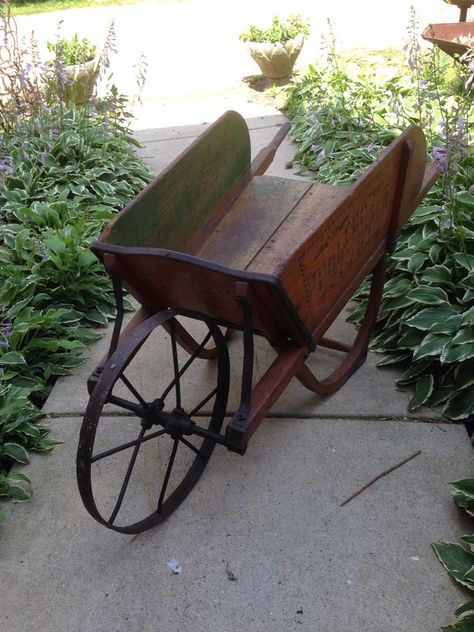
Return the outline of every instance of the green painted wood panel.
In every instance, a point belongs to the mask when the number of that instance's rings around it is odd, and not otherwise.
[[[185,252],[188,245],[213,216],[226,196],[237,184],[250,166],[250,142],[248,129],[245,121],[237,112],[229,111],[221,117],[128,205],[118,215],[108,226],[102,235],[101,240],[116,245],[132,247],[157,247]]]

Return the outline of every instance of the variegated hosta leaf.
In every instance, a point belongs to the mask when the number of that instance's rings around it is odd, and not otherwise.
[[[474,385],[474,359],[470,359],[463,362],[456,366],[454,375],[455,373],[456,389],[462,389]]]
[[[429,374],[423,376],[417,381],[414,394],[409,404],[409,409],[414,410],[420,407],[428,401],[433,391],[434,379],[433,375]]]
[[[411,358],[411,352],[399,351],[401,352],[396,352],[386,356],[381,360],[377,363],[377,367],[391,366],[399,364],[405,362]]]
[[[444,415],[450,419],[457,420],[467,419],[470,415],[474,414],[474,388],[465,388],[465,389],[458,391],[451,397],[450,397],[442,411]]]
[[[474,612],[468,610],[468,612],[457,617],[450,625],[440,628],[441,632],[474,632]]]
[[[474,591],[474,583],[473,579],[469,578],[469,574],[474,565],[474,554],[464,549],[461,545],[452,543],[434,543],[433,547],[440,561],[451,576],[457,581],[468,588]],[[468,577],[466,580],[466,574]]]
[[[448,303],[449,301],[448,297],[445,291],[438,287],[424,286],[420,285],[409,292],[407,298],[411,299],[415,302],[428,305],[443,305]]]
[[[453,482],[450,484],[454,487],[453,494],[454,499],[457,504],[462,507],[474,507],[474,478],[469,478],[467,479],[461,479]]]
[[[452,387],[448,386],[442,386],[438,387],[435,387],[429,399],[428,406],[436,406],[440,404],[445,402],[452,394]]]
[[[427,356],[436,356],[441,355],[445,347],[451,339],[450,335],[442,334],[435,334],[429,333],[422,341],[421,343],[415,351],[413,355],[413,360],[415,361]]]
[[[397,385],[402,386],[415,382],[423,373],[427,372],[432,362],[432,358],[424,358],[412,364],[403,374],[400,379],[397,380]]]
[[[423,272],[422,279],[424,283],[440,285],[444,284],[447,285],[452,285],[452,274],[448,267],[444,265],[436,265],[429,268]]]
[[[463,344],[456,344],[452,343],[446,346],[440,356],[440,361],[443,363],[449,363],[460,362],[466,360],[470,358],[474,358],[474,342]]]
[[[432,328],[434,323],[446,321],[448,318],[457,314],[457,311],[449,304],[447,303],[435,308],[427,308],[423,309],[409,319],[405,321],[408,326],[424,331],[428,331]]]

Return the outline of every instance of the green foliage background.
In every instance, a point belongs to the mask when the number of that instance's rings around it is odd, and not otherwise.
[[[105,223],[148,182],[151,174],[134,152],[134,141],[128,133],[116,102],[113,117],[107,108],[102,112],[92,106],[79,110],[58,106],[46,108],[29,118],[21,119],[0,134],[0,145],[2,149],[0,213],[0,344],[0,406],[0,495],[23,501],[31,495],[27,475],[9,472],[12,463],[27,463],[29,450],[43,451],[51,449],[55,442],[46,438],[47,430],[36,422],[41,415],[37,407],[47,397],[56,376],[65,375],[82,361],[80,354],[86,343],[99,336],[89,328],[107,324],[115,310],[110,284],[100,263],[89,250],[89,245],[99,234]]]

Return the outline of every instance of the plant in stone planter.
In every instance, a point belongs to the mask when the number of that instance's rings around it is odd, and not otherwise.
[[[291,15],[282,21],[278,16],[274,16],[270,28],[263,29],[252,24],[248,30],[240,34],[240,39],[248,44],[250,54],[259,66],[264,76],[271,79],[282,79],[287,77],[291,74],[295,62],[304,44],[304,37],[310,34],[309,22],[298,15]]]
[[[71,39],[62,38],[55,41],[47,43],[48,50],[54,54],[54,58],[50,65],[54,68],[54,79],[53,83],[63,101],[69,105],[85,105],[91,97],[99,74],[99,59],[96,54],[98,48],[86,38],[80,38],[76,32]]]

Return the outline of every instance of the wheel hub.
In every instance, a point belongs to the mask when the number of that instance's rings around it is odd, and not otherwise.
[[[184,435],[192,435],[196,425],[194,421],[189,417],[181,407],[175,407],[170,413],[163,411],[164,403],[160,398],[152,402],[147,409],[142,419],[142,427],[148,429],[155,425],[159,425],[174,439],[179,439]]]

